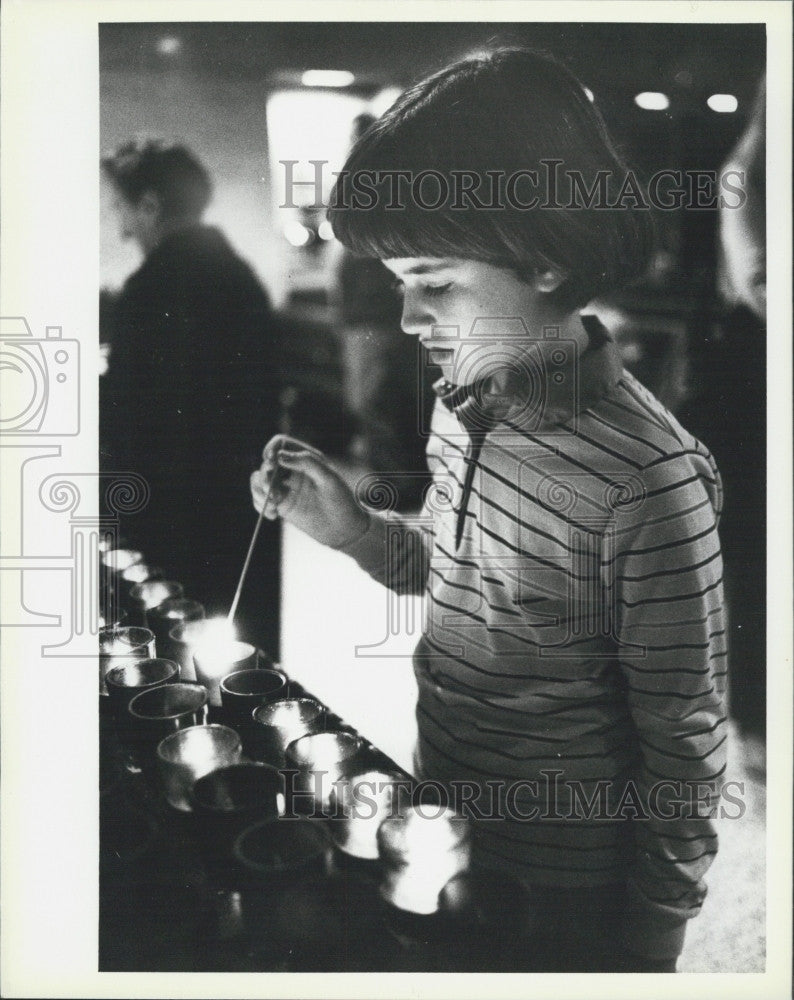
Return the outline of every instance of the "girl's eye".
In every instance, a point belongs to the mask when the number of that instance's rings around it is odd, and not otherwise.
[[[451,287],[452,281],[438,285],[416,285],[416,289],[419,293],[428,297],[434,297],[442,295]],[[391,289],[400,296],[404,296],[406,289],[404,281],[395,277],[391,283]]]
[[[426,295],[430,297],[434,297],[442,295],[452,286],[452,282],[448,282],[441,285],[426,285],[423,290]]]

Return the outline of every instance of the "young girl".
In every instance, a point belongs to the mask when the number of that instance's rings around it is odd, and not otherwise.
[[[286,519],[322,542],[346,552],[374,577],[397,591],[427,593],[427,623],[413,660],[419,689],[416,776],[443,781],[475,819],[477,863],[511,873],[531,889],[537,921],[522,968],[551,971],[674,971],[687,919],[699,912],[706,890],[702,878],[717,849],[711,817],[725,766],[725,642],[717,520],[720,508],[719,476],[710,454],[621,365],[614,343],[596,318],[579,310],[642,272],[649,241],[646,214],[627,193],[632,183],[583,87],[557,62],[527,50],[508,49],[464,59],[414,86],[356,143],[337,185],[330,213],[336,237],[352,251],[382,258],[404,291],[403,330],[419,337],[442,372],[427,455],[434,478],[421,525],[365,511],[320,453],[296,441],[274,438],[252,480],[254,503],[261,508],[276,466],[281,470],[265,514]]]

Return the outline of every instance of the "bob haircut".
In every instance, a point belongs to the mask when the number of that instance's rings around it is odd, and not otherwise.
[[[636,196],[631,207],[610,207],[630,172],[616,150],[600,115],[577,79],[550,56],[524,48],[504,48],[462,59],[411,87],[354,145],[333,189],[328,214],[336,237],[357,255],[380,257],[456,257],[478,260],[514,270],[524,280],[549,269],[560,271],[565,279],[553,295],[560,307],[574,309],[644,274],[653,233],[646,201],[633,180]],[[604,182],[612,191],[605,204],[598,196],[588,204],[581,184],[591,193]],[[475,188],[477,200],[460,194],[462,174],[470,175],[463,184]],[[402,188],[395,187],[395,171],[404,172]],[[422,184],[412,182],[424,173]],[[438,195],[448,193],[441,205]]]
[[[136,206],[145,192],[153,192],[157,195],[167,218],[175,220],[198,220],[209,203],[212,193],[212,185],[208,172],[191,151],[182,145],[166,145],[156,140],[126,142],[112,154],[101,159],[102,169],[125,200]]]

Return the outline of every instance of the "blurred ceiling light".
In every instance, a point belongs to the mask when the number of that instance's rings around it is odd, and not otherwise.
[[[350,86],[355,80],[354,74],[348,71],[326,70],[307,70],[302,74],[301,81],[304,87],[337,87],[342,88]]]
[[[669,107],[669,101],[668,96],[660,92],[641,92],[635,96],[634,100],[637,105],[644,110],[663,111]]]
[[[327,220],[323,220],[318,227],[318,235],[322,240],[327,241],[334,239],[334,232],[331,223]]]
[[[286,239],[293,247],[299,248],[307,245],[311,239],[311,231],[305,226],[296,220],[292,220],[284,225],[283,231]]]
[[[172,36],[164,36],[157,41],[156,48],[159,54],[168,56],[177,54],[180,50],[182,46],[182,41],[178,37]]]
[[[589,87],[583,87],[585,94],[590,102],[594,102],[595,99],[593,91]]]
[[[710,109],[719,113],[732,113],[736,111],[738,107],[738,102],[736,97],[731,94],[713,94],[707,99],[707,103]]]

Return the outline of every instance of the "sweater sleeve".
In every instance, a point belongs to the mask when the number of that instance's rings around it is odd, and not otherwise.
[[[647,815],[634,822],[636,852],[630,876],[622,944],[630,951],[647,957],[670,958],[682,951],[686,921],[700,911],[706,892],[704,876],[717,851],[717,835],[713,820],[726,766],[726,628],[722,588],[722,563],[717,527],[721,502],[720,476],[709,454],[699,449],[666,456],[644,470],[642,502],[617,528],[611,566],[611,582],[620,664],[627,688],[628,703],[639,746],[639,764],[634,776],[638,800]]]
[[[392,514],[372,513],[370,519],[369,526],[362,536],[338,550],[348,554],[375,580],[399,594],[423,594],[429,572],[432,545],[432,519],[422,515],[412,518]]]

